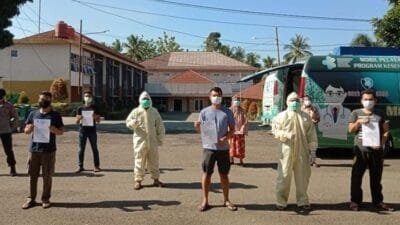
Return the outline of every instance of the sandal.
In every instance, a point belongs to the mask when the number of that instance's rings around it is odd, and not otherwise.
[[[203,204],[205,205],[201,205],[199,208],[199,211],[202,212],[209,210],[211,208],[209,204]]]
[[[357,203],[353,202],[351,202],[350,205],[350,209],[353,211],[359,211],[359,205]]]
[[[301,209],[304,210],[311,210],[312,209],[311,205],[303,205],[298,207]]]
[[[224,207],[226,207],[231,211],[237,211],[238,208],[232,203],[230,201],[226,201],[224,205],[226,206]]]
[[[139,190],[143,187],[142,186],[140,182],[136,182],[134,186],[134,190]]]
[[[165,184],[160,181],[154,181],[153,184],[154,187],[165,187]]]
[[[278,205],[277,204],[275,208],[277,208],[275,209],[281,211],[286,210],[287,207]]]
[[[388,211],[395,211],[394,208],[391,207],[382,202],[380,203],[375,205],[379,210]]]

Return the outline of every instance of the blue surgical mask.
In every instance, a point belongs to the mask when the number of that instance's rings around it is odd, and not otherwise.
[[[297,101],[293,101],[295,102],[290,102],[289,105],[290,110],[295,111],[297,111],[300,107],[300,103]]]

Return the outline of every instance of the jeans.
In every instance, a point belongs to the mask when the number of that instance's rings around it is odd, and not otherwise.
[[[12,134],[10,133],[3,133],[5,134],[0,134],[0,137],[3,145],[4,151],[7,157],[7,162],[9,167],[11,167],[15,166],[16,163],[14,153],[12,147]]]
[[[94,165],[95,167],[99,167],[100,166],[99,153],[97,146],[97,134],[95,130],[93,132],[92,130],[88,131],[81,128],[79,135],[79,167],[83,169],[84,162],[84,158],[85,150],[87,139],[89,139],[93,154]]]

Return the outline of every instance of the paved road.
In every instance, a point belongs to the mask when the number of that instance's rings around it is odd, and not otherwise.
[[[222,196],[217,177],[213,177],[213,183],[210,202],[214,207],[210,211],[203,213],[196,211],[201,199],[199,179],[201,175],[200,168],[201,149],[198,133],[169,132],[164,145],[160,150],[161,179],[169,185],[164,188],[150,187],[151,181],[148,175],[143,183],[148,186],[138,192],[133,190],[132,170],[133,162],[131,135],[124,128],[123,122],[104,122],[100,129],[99,142],[103,172],[94,174],[90,171],[93,167],[90,149],[88,149],[85,167],[89,170],[77,175],[72,173],[77,163],[77,133],[75,127],[66,119],[68,130],[63,137],[58,138],[58,149],[52,200],[54,206],[47,210],[37,207],[27,210],[20,209],[28,192],[28,179],[25,165],[29,137],[23,134],[14,134],[14,147],[17,158],[17,168],[21,175],[14,178],[7,176],[4,153],[0,153],[0,224],[32,225],[37,224],[72,224],[76,225],[85,224],[91,225],[98,224],[191,224],[196,225],[231,224],[294,224],[298,225],[321,224],[357,224],[362,225],[375,224],[400,224],[400,212],[386,213],[376,212],[369,204],[360,212],[350,212],[347,207],[349,196],[349,181],[351,165],[351,159],[330,157],[319,160],[321,168],[313,168],[309,193],[314,209],[308,215],[298,211],[294,204],[285,212],[274,212],[274,188],[276,176],[276,150],[277,142],[270,137],[266,131],[261,129],[251,130],[247,143],[246,167],[233,166],[231,173],[231,198],[239,207],[238,212],[231,212],[222,206]],[[400,211],[400,190],[398,181],[400,177],[400,165],[398,159],[385,160],[385,167],[383,179],[385,200]],[[364,181],[365,201],[370,201],[367,175]],[[176,127],[184,127],[187,125],[172,121]],[[289,200],[294,203],[294,189]],[[41,181],[38,188],[41,192]]]

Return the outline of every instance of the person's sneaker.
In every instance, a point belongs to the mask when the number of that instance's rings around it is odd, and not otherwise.
[[[94,170],[95,173],[98,172],[102,171],[101,170],[99,167],[95,167]]]
[[[75,170],[74,173],[80,173],[85,170],[84,169],[83,167],[82,167],[77,167],[79,168]]]
[[[10,174],[9,172],[10,176],[14,177],[18,175],[17,174],[15,166],[11,166],[10,169]]]
[[[43,201],[42,206],[44,209],[50,208],[51,204],[50,202],[44,202]]]
[[[36,202],[32,199],[28,198],[24,204],[22,205],[22,209],[28,209],[36,205]]]

